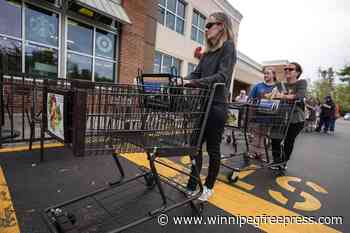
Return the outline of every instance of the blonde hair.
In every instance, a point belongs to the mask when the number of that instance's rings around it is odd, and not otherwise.
[[[211,17],[215,18],[216,21],[222,23],[224,27],[224,32],[226,32],[222,34],[218,40],[218,41],[214,46],[206,37],[205,39],[206,47],[205,52],[214,51],[222,47],[223,43],[227,40],[234,42],[234,34],[232,24],[232,22],[229,16],[223,12],[214,12],[216,13],[212,13],[209,17]]]

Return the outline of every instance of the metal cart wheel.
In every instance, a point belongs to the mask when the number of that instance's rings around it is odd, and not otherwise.
[[[233,171],[229,173],[227,177],[227,178],[230,183],[234,183],[237,182],[239,176],[239,172],[235,171]]]
[[[77,220],[75,216],[75,215],[65,211],[60,210],[62,209],[56,208],[58,209],[52,209],[50,210],[52,218],[51,216],[51,219],[53,224],[56,228],[58,232],[58,233],[62,233],[67,232],[65,231],[73,228]]]

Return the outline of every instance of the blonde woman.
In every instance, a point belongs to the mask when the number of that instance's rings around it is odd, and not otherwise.
[[[222,12],[217,12],[210,15],[205,26],[205,33],[206,49],[195,71],[191,73],[185,82],[188,85],[194,87],[210,87],[216,83],[224,83],[226,88],[218,88],[215,93],[212,107],[210,111],[207,125],[205,130],[203,142],[206,141],[207,150],[209,155],[209,168],[202,195],[198,199],[202,201],[207,201],[209,197],[213,195],[213,189],[220,167],[220,156],[221,158],[220,146],[225,123],[227,115],[227,104],[226,99],[231,82],[234,65],[236,64],[236,50],[234,42],[234,35],[232,29],[232,23],[228,15]],[[196,192],[197,181],[191,177],[187,185],[188,193],[192,195]],[[196,163],[199,173],[202,166],[202,152],[196,158]],[[194,175],[194,165],[192,165],[192,170],[191,174]]]
[[[272,99],[277,92],[277,89],[275,84],[277,80],[276,73],[274,69],[270,67],[264,67],[263,69],[264,77],[264,81],[255,85],[251,91],[249,95],[249,99],[254,101],[266,98],[268,99]],[[267,135],[267,130],[263,127],[257,127],[252,133],[254,134],[252,146],[255,153],[255,158],[258,159],[262,159],[263,155],[266,155],[266,150],[265,145],[263,142]],[[263,122],[258,122],[261,123]]]

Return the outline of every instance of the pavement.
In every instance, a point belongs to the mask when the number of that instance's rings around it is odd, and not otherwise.
[[[219,179],[214,188],[215,193],[203,210],[204,223],[175,224],[173,217],[183,216],[188,217],[194,216],[189,204],[167,213],[169,222],[164,226],[160,225],[157,218],[125,231],[126,232],[264,232],[346,232],[350,227],[348,210],[350,189],[346,182],[350,164],[349,152],[350,122],[338,120],[334,136],[317,133],[303,133],[297,138],[294,151],[285,176],[278,176],[269,170],[253,170],[240,173],[238,182],[231,184],[226,178],[229,170],[221,168]],[[41,216],[42,210],[48,207],[102,187],[106,187],[107,183],[119,177],[112,156],[86,157],[74,158],[70,150],[59,145],[53,145],[45,150],[46,162],[39,163],[39,150],[27,151],[25,147],[13,147],[0,149],[0,233],[45,233],[49,231]],[[104,233],[146,214],[149,209],[159,207],[161,203],[157,189],[148,190],[142,179],[123,187],[112,189],[73,205],[69,210],[76,211],[79,224],[83,221],[85,225],[80,227],[78,232]],[[122,164],[129,178],[140,172],[138,166],[148,166],[146,157],[138,154],[123,155]],[[272,220],[279,217],[285,220],[310,219],[322,221],[327,224],[286,224]],[[188,158],[184,157],[179,159],[163,159],[164,162],[185,171],[189,166]],[[159,173],[182,183],[186,180],[176,172],[158,166]],[[166,194],[171,204],[185,197],[165,184]],[[230,217],[242,221],[247,218],[254,218],[255,222],[242,225],[224,222]],[[223,142],[222,147],[224,153],[232,153],[232,145]],[[213,218],[222,220],[215,224],[207,220]],[[116,218],[109,219],[111,213]],[[260,219],[261,224],[257,224],[256,219]],[[202,170],[205,176],[206,169]],[[270,221],[263,222],[264,218]]]

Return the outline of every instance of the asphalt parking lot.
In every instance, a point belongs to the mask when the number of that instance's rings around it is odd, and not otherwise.
[[[230,172],[222,168],[215,189],[215,195],[205,207],[203,217],[234,217],[250,216],[258,218],[262,216],[287,216],[297,218],[302,216],[318,220],[323,219],[326,224],[282,224],[262,223],[257,227],[252,224],[229,224],[225,222],[207,223],[175,224],[172,217],[183,216],[191,217],[194,213],[188,204],[168,213],[169,223],[165,226],[160,225],[157,218],[130,229],[124,232],[274,232],[345,232],[350,226],[347,220],[349,205],[348,197],[350,193],[349,187],[345,183],[350,162],[349,152],[350,122],[338,121],[335,136],[312,133],[304,133],[297,139],[294,153],[285,176],[277,176],[268,170],[241,172],[239,181],[233,184],[228,182],[226,176]],[[112,156],[89,157],[77,158],[72,156],[70,150],[61,147],[46,149],[46,162],[38,163],[38,151],[29,152],[19,148],[1,149],[0,191],[1,195],[0,214],[0,233],[43,233],[49,231],[41,216],[42,209],[105,186],[108,182],[116,179],[118,175]],[[93,225],[81,228],[79,232],[107,232],[146,214],[148,208],[155,208],[161,204],[158,190],[149,190],[144,186],[144,181],[140,180],[119,189],[112,190],[95,198],[108,207],[106,211],[115,213],[116,218],[100,226]],[[147,157],[137,154],[128,154],[122,159],[122,163],[129,177],[139,173],[137,166],[147,166]],[[76,204],[75,208],[85,210],[77,217],[86,220],[104,219],[101,207],[89,201]],[[164,159],[164,162],[185,170],[189,165],[188,160],[183,158],[174,160]],[[159,174],[185,183],[184,177],[159,167]],[[166,186],[167,196],[170,203],[184,197]],[[231,146],[223,143],[223,152],[231,151]]]

